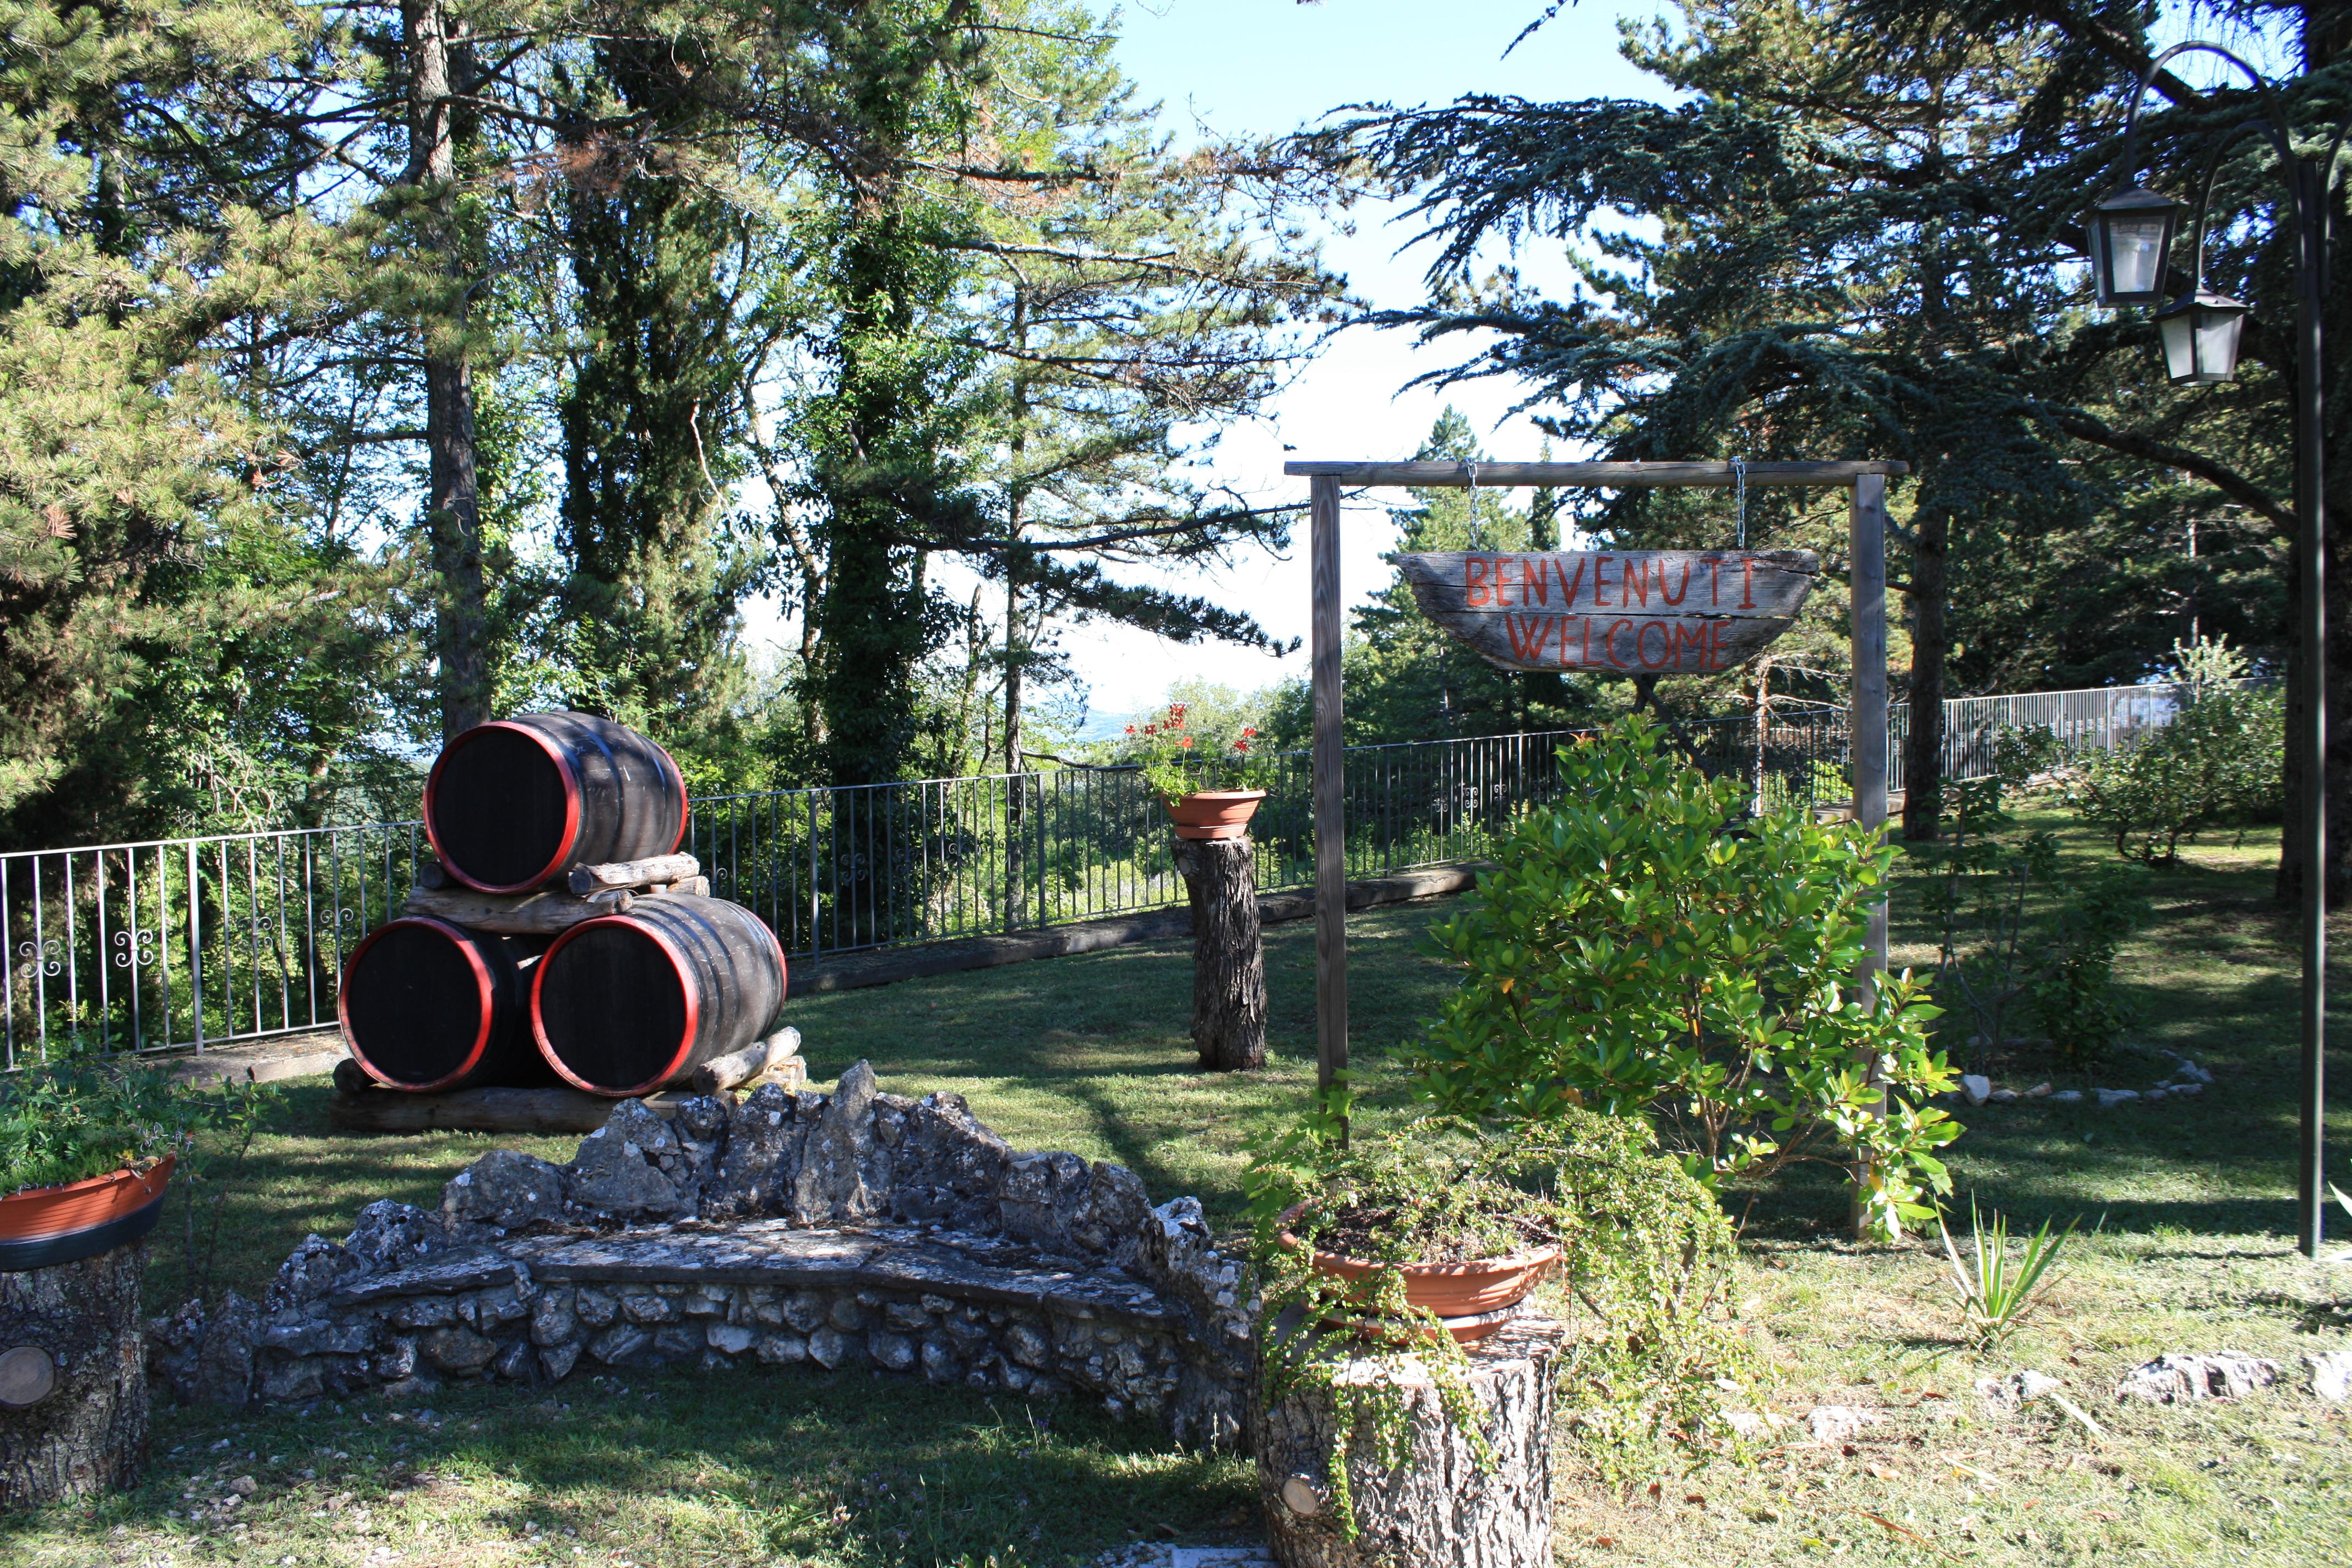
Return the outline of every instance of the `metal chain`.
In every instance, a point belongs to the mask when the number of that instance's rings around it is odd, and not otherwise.
[[[1475,551],[1483,551],[1485,547],[1482,526],[1476,502],[1478,485],[1476,459],[1467,461],[1465,465],[1468,481],[1469,529],[1471,548]]]
[[[1745,549],[1747,525],[1747,465],[1742,456],[1736,456],[1731,459],[1735,481],[1736,547]]]

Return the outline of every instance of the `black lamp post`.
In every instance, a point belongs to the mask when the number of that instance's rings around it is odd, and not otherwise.
[[[2232,132],[2214,151],[2196,210],[2196,258],[2191,287],[2156,315],[2170,379],[2183,384],[2231,380],[2246,307],[2203,287],[2202,253],[2208,202],[2222,150],[2243,131],[2266,134],[2277,153],[2296,227],[2297,379],[2295,421],[2299,647],[2307,703],[2289,740],[2302,761],[2299,795],[2291,819],[2304,868],[2296,896],[2301,962],[2301,1123],[2296,1146],[2300,1248],[2315,1258],[2322,1242],[2326,1019],[2326,625],[2321,306],[2327,272],[2328,197],[2347,124],[2338,126],[2323,159],[2297,154],[2291,128],[2266,79],[2240,57],[2215,45],[2191,40],[2163,50],[2143,75],[2132,100],[2119,169],[2124,179],[2134,175],[2138,108],[2157,73],[2174,57],[2192,50],[2219,56],[2247,74],[2261,95],[2263,116]],[[2166,267],[2181,205],[2135,185],[2098,203],[2087,224],[2097,297],[2108,304],[2156,304],[2164,299]]]

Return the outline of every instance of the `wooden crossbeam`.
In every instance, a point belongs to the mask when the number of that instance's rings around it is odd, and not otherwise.
[[[1553,487],[1559,488],[1643,489],[1672,487],[1731,488],[1738,479],[1733,464],[1727,461],[1673,461],[1559,463],[1363,462],[1292,461],[1284,466],[1286,476],[1332,479],[1349,485],[1423,488],[1469,488],[1474,480],[1478,488]],[[1897,461],[1833,461],[1830,462],[1758,462],[1746,465],[1746,483],[1751,487],[1845,486],[1864,476],[1896,477],[1908,472],[1906,464]]]

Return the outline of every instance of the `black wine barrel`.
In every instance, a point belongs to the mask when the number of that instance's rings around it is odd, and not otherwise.
[[[543,940],[503,938],[426,917],[401,917],[365,936],[344,962],[337,1004],[343,1037],[353,1058],[373,1079],[392,1089],[425,1092],[466,1087],[517,1086],[548,1082],[548,1070],[532,1044],[527,1024],[530,977],[546,944]]]
[[[582,922],[559,935],[540,964],[530,990],[531,1026],[539,1048],[557,1075],[584,1090],[618,1099],[643,1094],[685,1079],[702,1063],[741,1048],[768,1031],[782,1007],[787,984],[784,954],[773,935],[751,910],[727,900],[688,895],[640,897],[630,910]]]
[[[431,771],[423,798],[425,829],[441,863],[454,878],[484,892],[522,893],[566,874],[576,865],[625,861],[676,852],[685,837],[688,811],[685,778],[662,746],[626,726],[588,714],[553,711],[477,725],[447,743]]]

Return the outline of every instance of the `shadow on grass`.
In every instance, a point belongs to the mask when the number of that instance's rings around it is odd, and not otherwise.
[[[694,1373],[632,1373],[570,1383],[536,1401],[514,1388],[455,1390],[435,1398],[430,1421],[405,1418],[373,1399],[230,1418],[211,1411],[159,1413],[155,1459],[141,1485],[124,1494],[0,1523],[0,1543],[27,1552],[65,1533],[138,1532],[152,1546],[208,1547],[233,1561],[310,1561],[328,1541],[385,1540],[404,1547],[416,1525],[477,1541],[488,1531],[527,1543],[526,1521],[558,1534],[568,1526],[595,1559],[763,1561],[806,1556],[831,1564],[927,1564],[999,1560],[1040,1564],[1078,1563],[1139,1537],[1210,1537],[1244,1525],[1255,1489],[1242,1460],[1182,1451],[1142,1420],[1120,1422],[1073,1404],[1033,1408],[1015,1398],[845,1373],[769,1369],[710,1377]],[[259,1483],[251,1506],[233,1511],[243,1534],[188,1519],[183,1491],[217,1498],[221,1463]],[[350,1493],[350,1509],[321,1511],[339,1493]],[[364,1508],[382,1533],[354,1530]]]

